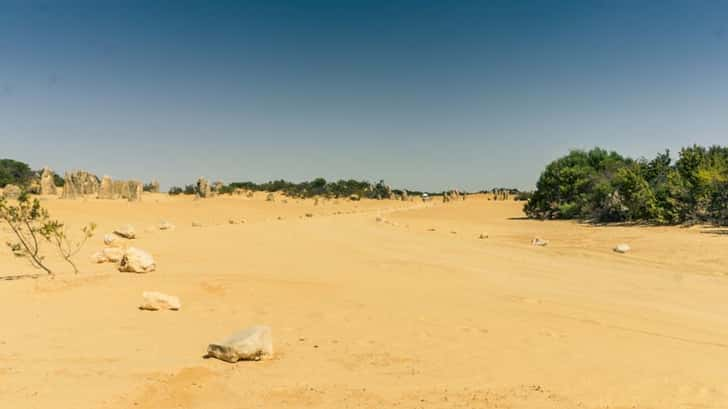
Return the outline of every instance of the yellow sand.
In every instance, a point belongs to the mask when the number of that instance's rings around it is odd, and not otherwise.
[[[263,195],[200,200],[145,194],[143,202],[43,199],[52,214],[75,228],[90,220],[99,224],[98,234],[76,258],[83,272],[77,276],[55,256],[48,260],[58,271],[57,279],[0,280],[0,408],[226,408],[727,408],[728,402],[728,235],[726,230],[702,227],[598,227],[569,222],[523,220],[522,203],[489,201],[483,196],[449,204],[387,201],[328,201],[314,207],[312,199],[266,202]],[[254,323],[272,326],[277,357],[271,361],[231,364],[203,358],[208,344]],[[103,247],[102,234],[128,222],[135,226],[139,237],[131,243],[154,254],[158,271],[143,275],[118,273],[112,264],[91,264],[88,256]],[[142,291],[160,291],[181,297],[181,311],[138,311]],[[30,265],[0,249],[1,276],[37,273]],[[620,241],[631,244],[633,251],[623,255],[611,250]],[[159,231],[154,227],[163,219],[178,226],[173,231]],[[546,248],[529,245],[536,235],[551,242]],[[11,237],[3,226],[2,243]],[[245,218],[246,224],[228,224]]]

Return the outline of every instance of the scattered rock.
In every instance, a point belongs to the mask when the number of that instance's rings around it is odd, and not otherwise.
[[[171,223],[167,221],[163,221],[158,225],[158,229],[161,230],[170,230],[174,229],[175,226]]]
[[[102,250],[102,254],[108,261],[117,263],[121,261],[125,253],[123,249],[116,247],[107,247]]]
[[[193,221],[192,223],[192,227],[203,227],[203,224],[202,223],[197,221]]]
[[[613,249],[615,252],[624,254],[625,253],[629,252],[631,249],[631,248],[628,244],[624,243],[620,243]]]
[[[357,194],[353,194],[349,196],[349,199],[352,201],[358,201],[360,200],[360,196]],[[338,202],[335,202],[335,204],[338,204]]]
[[[481,233],[478,238],[481,239],[487,239],[489,237],[487,233]]]
[[[379,216],[377,216],[375,220],[378,222],[383,222],[386,220],[383,217]]]
[[[103,240],[105,245],[110,246],[114,244],[116,240],[116,236],[111,234],[105,234]]]
[[[11,184],[7,184],[3,190],[2,194],[4,198],[9,199],[18,199],[22,193],[22,192],[21,188],[15,185]]]
[[[127,225],[121,227],[114,230],[114,234],[127,239],[135,239],[136,235],[134,227],[131,225]]]
[[[227,222],[230,224],[235,225],[233,224],[238,224],[238,221],[234,220],[235,219],[231,219]]]
[[[148,253],[142,250],[130,246],[125,252],[119,264],[119,272],[145,273],[154,271],[156,267],[153,257]]]
[[[547,246],[549,242],[540,238],[534,238],[531,243],[532,245],[537,246]]]
[[[268,193],[266,197],[266,201],[272,202],[275,201],[275,197],[273,193]]]
[[[256,361],[271,358],[273,354],[273,348],[271,330],[269,326],[253,326],[236,333],[220,342],[208,344],[207,355],[230,363],[234,363],[241,360],[252,360]]]
[[[94,253],[90,256],[91,261],[98,264],[103,263],[109,261],[107,257],[104,255],[103,251],[99,251]]]
[[[158,292],[152,291],[142,293],[143,301],[139,308],[139,309],[153,311],[165,309],[174,310],[178,310],[182,307],[178,296],[173,296]]]

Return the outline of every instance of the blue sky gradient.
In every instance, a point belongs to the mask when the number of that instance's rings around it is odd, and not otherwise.
[[[651,156],[660,151],[692,144],[727,144],[728,138],[728,2],[456,1],[245,1],[225,2],[157,1],[0,1],[0,155],[59,170],[80,168],[121,178],[158,179],[166,186],[190,183],[199,175],[226,181],[328,178],[383,179],[394,186],[437,191],[452,187],[474,190],[496,186],[533,187],[544,165],[572,148],[606,147],[633,156]]]

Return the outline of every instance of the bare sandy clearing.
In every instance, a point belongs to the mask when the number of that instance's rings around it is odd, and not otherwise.
[[[728,406],[728,279],[728,235],[707,228],[599,227],[574,223],[522,220],[521,203],[489,201],[477,198],[447,203],[376,201],[265,202],[265,195],[197,200],[145,194],[143,202],[43,200],[54,216],[75,225],[96,221],[99,233],[77,258],[84,274],[74,278],[59,261],[58,279],[0,281],[0,305],[6,313],[0,340],[0,395],[5,408],[119,408],[382,407],[643,408],[692,407],[721,408]],[[209,343],[253,324],[271,325],[277,355],[271,361],[231,364],[202,358]],[[130,222],[139,234],[131,243],[154,254],[158,270],[144,275],[121,274],[110,264],[92,264],[87,257],[103,247],[103,234]],[[140,294],[151,289],[179,296],[185,308],[173,313],[146,313],[137,309]],[[4,275],[36,272],[5,250],[0,255]],[[615,254],[612,249],[623,241],[633,248],[628,254]],[[536,235],[551,242],[539,249],[529,244]],[[161,220],[175,224],[175,230],[157,230]],[[229,224],[244,217],[246,224]],[[191,227],[197,219],[204,227]]]

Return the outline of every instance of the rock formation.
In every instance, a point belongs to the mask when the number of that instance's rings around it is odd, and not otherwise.
[[[199,177],[197,183],[197,193],[198,197],[205,198],[209,197],[212,195],[212,191],[210,186],[208,182],[204,177]]]
[[[159,193],[160,191],[160,184],[158,180],[154,179],[150,184],[150,187],[149,192],[154,193]]]
[[[114,199],[113,181],[110,176],[104,175],[101,181],[97,198],[100,199]]]
[[[85,171],[76,171],[74,172],[66,172],[64,176],[64,186],[62,198],[67,199],[73,199],[87,195],[98,193],[99,187],[99,180],[97,176]]]
[[[22,193],[22,192],[21,188],[15,185],[11,184],[7,184],[4,188],[2,194],[3,197],[7,199],[18,199]]]
[[[40,179],[40,195],[57,195],[57,189],[54,180],[54,175],[53,171],[49,168],[45,167],[42,172]]]

